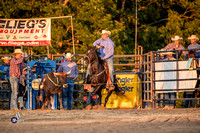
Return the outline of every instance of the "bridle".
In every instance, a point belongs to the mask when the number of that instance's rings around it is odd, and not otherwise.
[[[93,64],[94,62],[98,60],[98,59],[96,59],[91,62],[91,60],[92,58],[86,55],[85,54],[85,58],[87,58],[89,62],[89,65]],[[99,76],[107,70],[107,68],[105,69],[99,73],[94,75],[91,76],[93,77],[98,77]],[[96,57],[98,58],[98,56]]]

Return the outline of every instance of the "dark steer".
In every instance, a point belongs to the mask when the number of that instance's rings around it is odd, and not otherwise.
[[[49,109],[50,107],[49,105],[50,97],[52,94],[56,95],[54,94],[59,94],[60,109],[63,109],[62,98],[62,90],[63,86],[65,89],[67,86],[66,82],[67,78],[67,75],[72,71],[66,72],[60,72],[56,73],[52,71],[53,72],[51,72],[44,76],[44,77],[40,83],[39,88],[41,92],[40,97],[40,101],[44,101],[43,100],[43,95],[42,95],[45,89],[46,93],[46,97],[44,102],[43,103],[43,105],[41,109],[44,109],[47,105]]]

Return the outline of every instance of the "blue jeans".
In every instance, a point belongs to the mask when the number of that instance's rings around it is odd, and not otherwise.
[[[13,77],[15,76],[10,76],[10,80],[11,90],[12,91],[11,94],[11,98],[10,109],[17,108],[18,108],[18,103],[17,105],[18,101],[17,103],[17,98],[19,83],[19,78]]]
[[[170,99],[175,99],[175,92],[171,92],[173,93],[170,93]],[[174,101],[171,100],[170,102],[173,107],[175,107],[175,101],[173,100]]]
[[[114,83],[114,79],[113,75],[114,69],[113,58],[110,58],[105,60],[107,63],[109,71],[110,76],[112,83]]]
[[[71,110],[73,107],[73,98],[74,84],[74,80],[71,80],[67,79],[68,88],[63,88],[62,93],[63,108],[66,109],[67,109]]]
[[[170,106],[171,103],[171,106],[175,107],[175,101],[171,101],[173,100],[169,101],[167,99],[175,99],[175,93],[173,92],[171,93],[161,93],[160,96],[161,99],[166,99],[166,100],[165,102],[164,100],[165,106]],[[161,104],[162,104],[162,103],[161,102]]]
[[[190,107],[193,108],[195,107],[195,101],[193,100],[185,100],[185,103],[184,108],[188,108],[189,107],[189,103],[190,103]],[[193,94],[186,92],[185,97],[188,98],[194,98],[194,94]]]

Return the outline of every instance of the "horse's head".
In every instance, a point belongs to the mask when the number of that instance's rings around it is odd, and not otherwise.
[[[85,60],[88,64],[89,63],[97,59],[98,59],[98,53],[95,48],[97,47],[88,47],[88,49],[86,53]]]

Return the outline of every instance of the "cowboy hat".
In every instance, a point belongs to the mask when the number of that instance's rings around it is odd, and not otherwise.
[[[67,59],[72,58],[74,56],[69,52],[68,52],[65,57]]]
[[[166,55],[171,54],[176,54],[173,52],[169,52],[171,51],[168,52],[162,53]]]
[[[178,40],[182,40],[184,38],[177,36],[176,36],[173,38],[172,36],[171,40],[174,41]]]
[[[160,49],[156,50],[158,51],[160,55],[166,55],[164,53],[166,52],[159,52],[162,51],[166,51],[166,49],[162,48],[164,49]]]
[[[165,55],[172,54],[176,54],[173,52],[168,51],[166,49],[162,49],[157,51],[166,51],[168,52],[160,52],[160,55]]]
[[[17,53],[21,53],[22,54],[23,53],[21,49],[15,49],[14,54]]]
[[[192,36],[187,38],[190,39],[194,39],[199,40],[199,38],[195,35],[190,35]]]
[[[106,30],[102,30],[102,34],[101,32],[100,35],[105,34],[111,35],[111,32]]]
[[[9,56],[4,56],[4,57],[0,59],[4,60],[10,60],[12,58]]]

